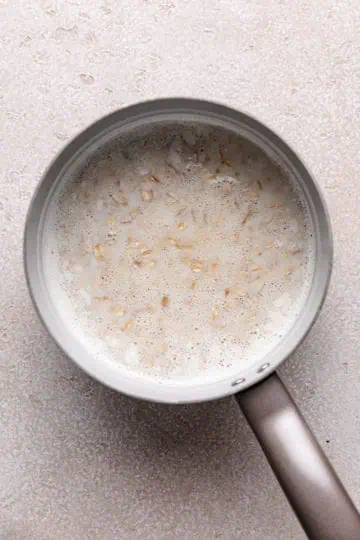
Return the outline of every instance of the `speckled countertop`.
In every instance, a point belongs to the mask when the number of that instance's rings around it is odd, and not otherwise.
[[[360,14],[357,0],[282,1],[226,0],[0,0],[0,234],[1,238],[0,407],[0,540],[220,539],[300,540],[305,538],[246,423],[232,399],[195,406],[168,407],[132,401],[92,381],[60,353],[39,322],[32,307],[23,277],[21,243],[25,213],[32,193],[43,170],[56,151],[79,130],[102,115],[124,105],[156,96],[181,95],[214,99],[251,112],[282,134],[307,161],[324,189],[333,220],[336,255],[332,283],[324,310],[308,339],[280,371],[356,503],[360,506],[360,238],[360,134]]]

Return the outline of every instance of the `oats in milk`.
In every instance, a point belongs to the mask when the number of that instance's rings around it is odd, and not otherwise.
[[[303,198],[283,171],[254,145],[227,131],[203,126],[179,125],[154,126],[147,134],[133,133],[105,148],[73,176],[63,182],[54,201],[52,227],[47,227],[45,264],[57,291],[53,296],[54,303],[66,306],[69,324],[82,335],[89,349],[121,367],[164,379],[179,379],[244,366],[267,353],[294,322],[311,285],[313,252],[309,214]]]

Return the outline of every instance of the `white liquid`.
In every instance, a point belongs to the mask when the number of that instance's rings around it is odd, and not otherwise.
[[[44,270],[54,305],[65,314],[66,323],[92,354],[136,372],[167,380],[176,380],[245,367],[267,354],[293,325],[306,298],[311,284],[314,254],[308,210],[303,199],[282,171],[254,146],[234,135],[218,129],[164,126],[155,128],[150,135],[128,139],[106,149],[83,168],[76,177],[65,180],[50,205],[44,236]]]

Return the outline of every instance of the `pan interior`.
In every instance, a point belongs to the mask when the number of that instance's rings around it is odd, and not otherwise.
[[[151,118],[108,130],[80,147],[58,172],[44,207],[40,241],[40,265],[49,308],[62,337],[57,337],[64,349],[87,371],[107,384],[128,393],[170,401],[185,401],[194,399],[183,395],[187,388],[198,388],[198,399],[203,399],[221,382],[226,394],[232,392],[235,384],[246,385],[261,378],[266,370],[274,367],[292,349],[314,287],[318,235],[307,188],[281,153],[250,129],[210,118],[206,120],[185,113],[164,118]],[[274,316],[269,325],[263,317],[265,304]],[[280,281],[277,272],[283,273],[280,290],[275,290]],[[302,219],[303,235],[299,234],[299,215]],[[268,282],[266,273],[271,271],[275,278]],[[114,259],[114,266],[108,264],[107,257]],[[276,189],[266,186],[269,179]],[[144,358],[138,354],[141,344]],[[296,290],[295,299],[288,292]],[[298,278],[298,287],[291,286]],[[130,390],[131,384],[140,390]]]

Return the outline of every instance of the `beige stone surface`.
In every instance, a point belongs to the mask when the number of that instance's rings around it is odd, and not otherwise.
[[[92,121],[121,106],[151,97],[182,95],[218,100],[253,113],[285,137],[309,164],[323,188],[333,219],[336,256],[332,283],[324,310],[308,339],[280,371],[356,503],[360,506],[360,236],[360,97],[360,18],[357,0],[288,0],[122,0],[0,0],[0,236],[1,240],[0,327],[0,540],[218,539],[295,540],[305,539],[247,424],[231,399],[201,405],[173,407],[148,404],[127,399],[91,380],[62,355],[41,326],[32,307],[23,277],[21,244],[25,213],[32,193],[47,163],[68,139]]]

